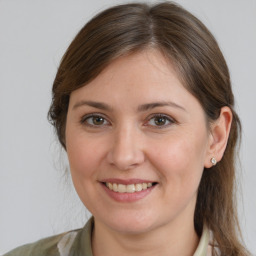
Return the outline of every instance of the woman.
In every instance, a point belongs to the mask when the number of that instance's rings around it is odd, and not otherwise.
[[[80,31],[69,47],[62,60],[53,85],[53,98],[48,117],[55,127],[60,142],[67,152],[73,182],[80,199],[93,215],[84,228],[41,240],[33,244],[24,246],[5,255],[13,255],[153,255],[249,255],[239,240],[239,225],[235,206],[234,167],[236,144],[239,137],[240,125],[239,119],[234,109],[234,100],[227,66],[222,54],[213,36],[199,20],[182,8],[174,4],[168,2],[151,6],[144,4],[132,4],[117,6],[106,10],[95,17]]]

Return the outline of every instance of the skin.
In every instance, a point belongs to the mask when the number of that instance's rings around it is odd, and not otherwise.
[[[199,241],[194,229],[193,220],[198,187],[200,182],[204,167],[211,167],[210,160],[214,155],[218,162],[223,154],[226,145],[232,117],[230,110],[224,106],[221,112],[220,118],[211,126],[211,131],[207,129],[205,114],[198,100],[185,89],[179,80],[171,64],[157,51],[151,49],[120,58],[114,61],[99,75],[87,85],[71,93],[66,125],[66,145],[73,182],[77,192],[83,203],[95,218],[95,225],[92,246],[94,255],[193,255]],[[106,193],[101,182],[106,179],[118,178],[124,180],[135,179],[150,180],[158,183],[146,197],[133,202],[117,202]],[[157,103],[164,103],[163,106],[153,106],[145,109],[145,104]],[[88,101],[106,104],[103,110],[102,105],[88,104]],[[101,119],[91,117],[91,115],[101,116]]]

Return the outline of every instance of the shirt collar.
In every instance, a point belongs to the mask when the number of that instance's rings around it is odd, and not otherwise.
[[[203,231],[197,248],[193,256],[211,256],[211,255],[210,251],[208,247],[209,247],[210,233],[206,225],[204,225]]]

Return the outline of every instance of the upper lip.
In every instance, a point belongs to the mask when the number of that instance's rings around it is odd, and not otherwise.
[[[155,183],[155,181],[142,179],[125,179],[111,178],[107,178],[109,179],[104,179],[100,181],[103,183],[114,183],[126,185],[131,184],[148,183]]]

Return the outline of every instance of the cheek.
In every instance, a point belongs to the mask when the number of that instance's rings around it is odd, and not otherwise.
[[[183,136],[175,136],[175,138],[171,138],[163,143],[155,145],[153,154],[151,155],[155,156],[153,161],[156,166],[157,164],[157,169],[160,170],[161,174],[166,177],[168,183],[168,178],[172,177],[169,180],[178,183],[194,182],[199,183],[202,173],[204,165],[205,147],[205,140],[199,137],[191,136],[187,135],[187,136],[181,135]]]
[[[71,129],[67,129],[66,136],[67,153],[69,161],[71,172],[73,179],[92,176],[102,154],[100,145],[96,143],[91,143],[90,138],[86,138],[82,132],[80,133]]]

